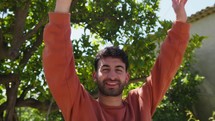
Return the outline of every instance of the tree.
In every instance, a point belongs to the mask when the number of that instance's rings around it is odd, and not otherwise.
[[[42,35],[44,25],[47,21],[47,15],[48,7],[54,4],[50,2],[42,2],[34,0],[29,1],[25,0],[14,1],[12,0],[8,0],[6,1],[1,1],[0,9],[1,13],[0,24],[1,24],[0,33],[0,69],[1,98],[0,103],[0,120],[4,120],[3,119],[12,121],[17,119],[15,107],[33,107],[37,108],[41,110],[46,110],[48,104],[50,103],[45,100],[49,98],[47,96],[51,97],[48,91],[45,90],[44,81],[42,80],[42,76],[41,53],[41,48],[43,33]],[[38,97],[41,100],[37,100]]]
[[[12,0],[1,0],[0,9],[0,26],[1,24],[0,33],[0,98],[0,120],[6,120],[13,121],[22,120],[26,116],[26,111],[33,112],[33,113],[42,112],[41,116],[45,116],[56,113],[60,114],[57,105],[53,101],[52,97],[46,84],[42,67],[41,57],[43,46],[42,39],[44,26],[48,21],[47,12],[53,9],[55,1],[51,0],[42,1],[34,0],[20,0],[16,1]],[[91,72],[94,70],[92,65],[94,56],[100,47],[99,45],[104,45],[107,43],[120,46],[128,53],[130,62],[131,83],[125,91],[125,94],[130,89],[138,86],[143,83],[144,79],[149,73],[157,54],[156,47],[161,38],[154,36],[156,24],[158,19],[155,12],[158,10],[159,0],[143,0],[141,1],[129,0],[73,0],[71,11],[72,14],[71,21],[73,28],[78,26],[90,31],[90,35],[85,32],[80,39],[72,39],[76,61],[77,71],[80,78],[85,87],[92,95],[96,96],[97,90],[91,78]],[[179,74],[178,79],[183,78],[186,70],[187,69],[180,71],[182,75]],[[37,111],[32,110],[28,107],[37,109]],[[43,117],[41,120],[45,120]]]

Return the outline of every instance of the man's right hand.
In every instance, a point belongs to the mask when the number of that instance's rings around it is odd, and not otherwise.
[[[71,2],[72,4],[72,0],[56,0],[56,4],[54,12],[55,10],[55,12],[64,13],[69,13]]]
[[[187,2],[187,0],[172,0],[172,6],[175,12],[176,16],[176,21],[186,22],[187,21],[187,17],[185,9],[185,6]]]

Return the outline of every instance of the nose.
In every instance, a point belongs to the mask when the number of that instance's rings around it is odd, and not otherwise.
[[[108,78],[112,80],[116,80],[117,79],[117,75],[115,71],[111,70],[108,74]]]

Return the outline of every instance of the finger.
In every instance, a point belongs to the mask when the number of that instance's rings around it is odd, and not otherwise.
[[[180,2],[183,6],[184,5],[187,3],[187,0],[180,0]]]
[[[185,0],[184,4],[186,4],[188,0]]]
[[[172,0],[172,3],[175,4],[176,4],[178,0]]]
[[[178,0],[172,0],[172,6],[176,6],[178,4],[177,1]]]

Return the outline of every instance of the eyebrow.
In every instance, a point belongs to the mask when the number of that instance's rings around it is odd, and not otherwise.
[[[116,68],[120,68],[124,69],[124,67],[120,65],[119,65],[117,66],[116,67]],[[106,65],[102,65],[102,67],[109,67],[111,66],[104,64]]]
[[[100,67],[111,67],[108,65],[103,65]]]
[[[120,68],[124,69],[124,67],[120,65],[119,65],[117,66],[116,67],[116,68]]]

